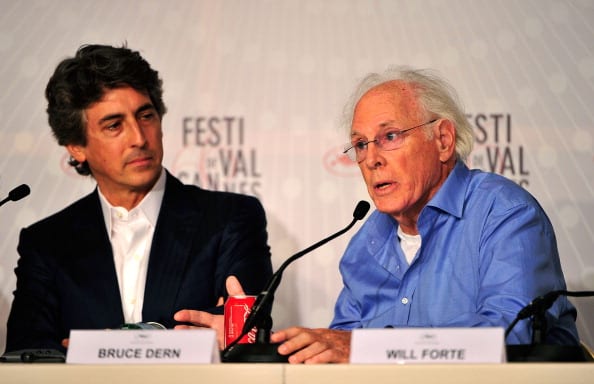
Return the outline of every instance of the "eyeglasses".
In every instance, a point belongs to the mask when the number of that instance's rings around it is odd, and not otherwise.
[[[417,128],[436,122],[438,118],[413,127],[401,130],[389,130],[381,134],[372,140],[366,141],[362,141],[362,140],[346,144],[343,153],[351,160],[358,163],[362,161],[366,158],[368,145],[370,143],[374,143],[380,150],[389,151],[400,148],[404,142],[405,133]]]

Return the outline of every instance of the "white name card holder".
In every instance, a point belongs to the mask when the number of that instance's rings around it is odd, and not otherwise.
[[[220,353],[217,346],[215,330],[211,329],[202,329],[198,330],[71,330],[69,344],[65,363],[76,364],[207,364],[220,362]]]
[[[354,364],[421,364],[490,363],[506,363],[506,353],[503,328],[478,327],[476,328],[405,328],[375,329],[357,329],[352,331],[350,362]]]

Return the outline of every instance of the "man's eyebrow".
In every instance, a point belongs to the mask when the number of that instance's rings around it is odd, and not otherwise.
[[[156,109],[154,105],[151,103],[149,102],[141,106],[136,110],[136,114],[138,114],[148,110],[155,110],[156,112]]]
[[[387,120],[389,121],[385,121],[380,124],[379,125],[380,128],[385,128],[390,126],[395,125],[395,120]]]
[[[122,113],[112,113],[114,114],[109,114],[101,118],[99,121],[100,124],[111,120],[119,119],[123,118],[124,114]],[[135,115],[139,115],[138,114],[148,110],[156,110],[152,103],[147,103],[136,109],[135,114]]]
[[[123,118],[121,117],[125,116],[121,113],[115,113],[113,114],[109,114],[103,117],[99,120],[99,124],[101,124],[107,121]]]
[[[379,124],[379,129],[383,129],[387,127],[389,127],[395,124],[395,120],[388,120]],[[359,135],[362,135],[357,131],[356,130],[351,132],[351,137]]]

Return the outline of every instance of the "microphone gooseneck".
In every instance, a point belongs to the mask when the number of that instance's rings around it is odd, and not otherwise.
[[[271,277],[265,289],[258,295],[244,324],[241,334],[230,344],[226,347],[222,353],[223,358],[227,357],[229,353],[243,337],[254,327],[261,327],[262,322],[267,322],[270,328],[271,321],[266,321],[270,315],[274,294],[280,283],[284,270],[294,261],[348,231],[354,224],[365,216],[370,208],[370,204],[365,201],[359,201],[353,213],[353,220],[345,228],[303,250],[288,258]],[[263,329],[262,332],[269,332],[269,329]],[[259,334],[261,329],[258,329]]]

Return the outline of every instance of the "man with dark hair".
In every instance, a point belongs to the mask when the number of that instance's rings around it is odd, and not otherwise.
[[[17,284],[7,326],[7,351],[29,348],[50,348],[64,350],[70,330],[118,328],[125,323],[158,322],[167,328],[195,326],[217,328],[219,343],[222,339],[221,302],[227,296],[226,283],[231,291],[255,294],[261,291],[272,272],[264,209],[256,198],[231,193],[207,191],[194,186],[184,185],[163,168],[162,118],[166,110],[162,97],[162,80],[140,54],[125,47],[87,45],[80,48],[74,57],[63,60],[57,67],[46,88],[49,123],[59,144],[65,146],[70,155],[70,163],[81,175],[91,175],[98,184],[94,191],[63,210],[22,230],[18,247],[20,257],[16,270]]]

